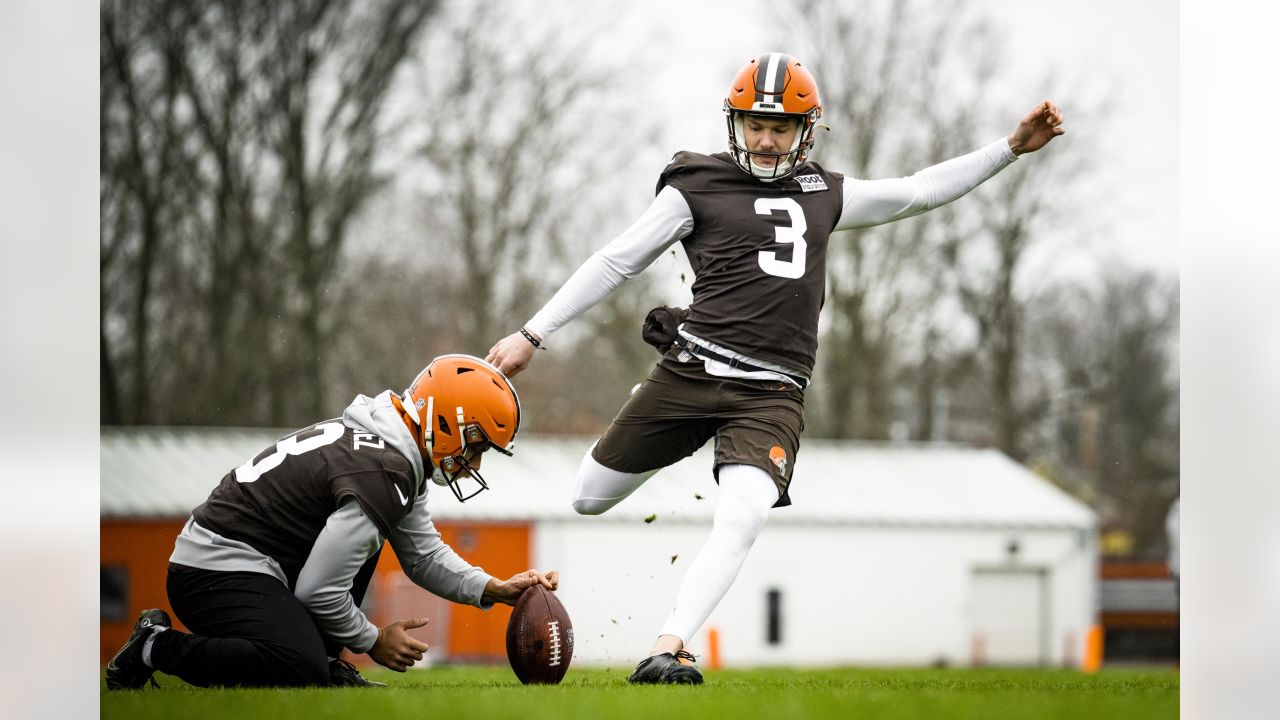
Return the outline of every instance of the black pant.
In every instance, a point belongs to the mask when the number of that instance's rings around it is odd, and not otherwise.
[[[337,657],[340,645],[325,640],[307,610],[288,587],[272,576],[249,572],[214,572],[170,563],[166,586],[172,610],[191,633],[168,631],[156,635],[151,656],[153,667],[197,686],[297,686],[329,684],[329,657]],[[361,569],[354,581],[351,595],[358,606],[362,601],[378,558],[376,553]]]

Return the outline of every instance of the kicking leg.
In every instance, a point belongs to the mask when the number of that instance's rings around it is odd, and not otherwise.
[[[594,445],[584,458],[579,469],[572,505],[577,513],[587,515],[598,515],[607,511],[630,495],[658,470],[654,470],[642,473],[626,473],[610,469],[600,463],[593,457]]]
[[[632,682],[701,682],[701,675],[690,666],[681,671],[676,656],[706,620],[733,583],[751,547],[767,521],[769,509],[778,499],[777,487],[768,473],[754,466],[736,464],[722,466],[719,473],[720,495],[710,536],[687,572],[677,596],[675,607],[650,652],[650,658],[641,663],[632,677]],[[674,675],[684,675],[692,679],[667,679]],[[698,676],[694,680],[690,672]]]

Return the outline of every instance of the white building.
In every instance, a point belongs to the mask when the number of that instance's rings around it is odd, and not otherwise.
[[[775,510],[731,591],[689,648],[698,654],[713,652],[724,665],[885,665],[968,664],[1079,665],[1089,627],[1097,621],[1096,519],[1090,509],[997,451],[943,445],[889,446],[805,439],[800,450],[791,493],[795,505]],[[492,490],[462,505],[448,492],[432,487],[431,509],[439,525],[481,523],[528,526],[531,564],[561,571],[560,598],[573,618],[576,638],[575,663],[630,665],[647,650],[669,611],[681,578],[707,535],[719,490],[711,479],[711,447],[656,475],[629,499],[601,517],[575,514],[568,503],[578,464],[591,438],[521,437],[514,458],[486,457],[485,471]],[[182,517],[203,500],[221,475],[272,442],[281,433],[266,431],[152,429],[104,432],[102,440],[103,517]]]

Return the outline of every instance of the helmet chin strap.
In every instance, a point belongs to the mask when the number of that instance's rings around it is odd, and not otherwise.
[[[791,169],[792,163],[790,159],[779,159],[775,168],[767,168],[759,166],[751,159],[749,153],[748,164],[754,177],[765,182],[773,182],[786,176]]]

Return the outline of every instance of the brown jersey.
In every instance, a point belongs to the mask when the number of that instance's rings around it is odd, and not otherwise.
[[[225,476],[206,501],[192,512],[197,524],[227,538],[246,543],[279,562],[292,587],[326,521],[347,498],[354,498],[386,538],[412,508],[415,489],[413,469],[406,458],[376,435],[345,426],[339,419],[315,424],[286,436]]]
[[[806,163],[787,179],[766,184],[738,168],[726,152],[709,156],[681,151],[675,155],[658,180],[658,191],[670,184],[682,194],[693,215],[693,232],[681,241],[694,271],[693,298],[685,324],[686,332],[748,357],[763,360],[810,376],[815,362],[818,318],[824,300],[826,244],[840,217],[843,203],[843,175],[825,170],[816,163]]]

